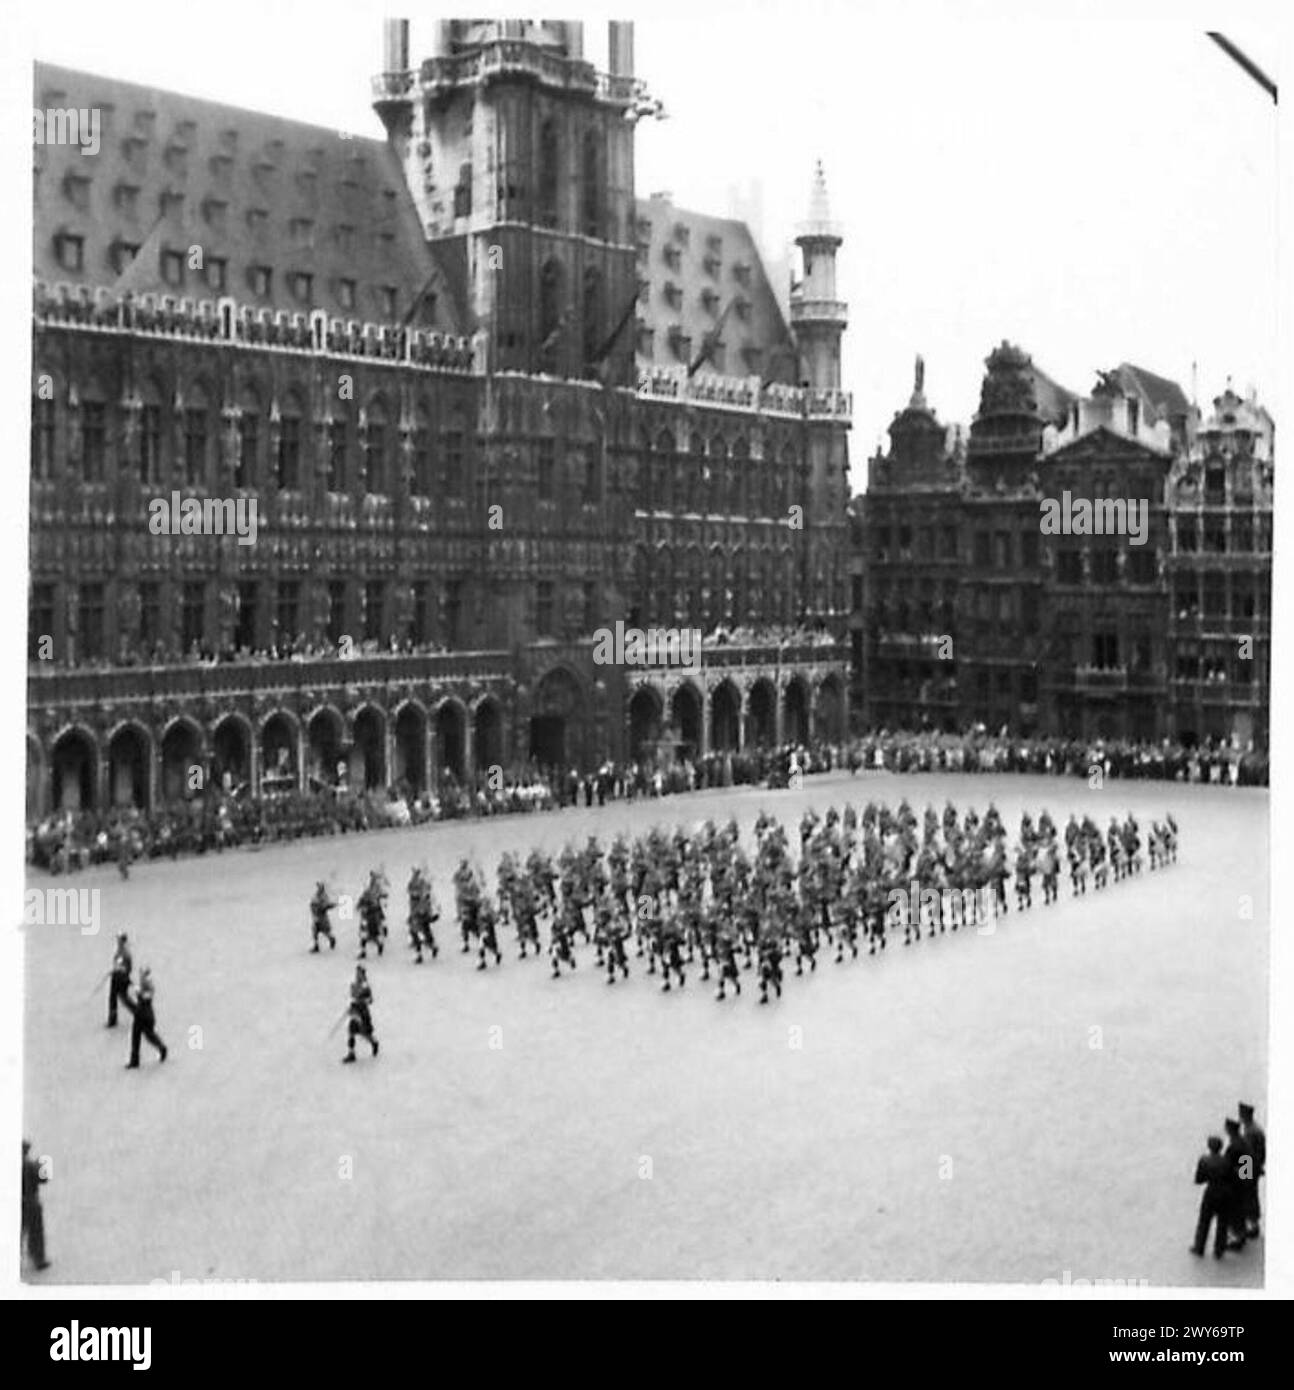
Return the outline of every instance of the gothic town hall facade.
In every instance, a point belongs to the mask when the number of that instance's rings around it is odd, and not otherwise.
[[[34,100],[47,128],[35,146],[28,809],[157,805],[184,793],[188,770],[255,792],[330,784],[419,789],[495,766],[591,767],[669,747],[690,755],[844,734],[849,397],[839,386],[846,309],[834,287],[839,236],[818,168],[798,241],[800,267],[784,309],[746,225],[636,195],[635,125],[654,105],[634,71],[632,26],[612,23],[606,73],[585,60],[579,23],[463,20],[435,23],[431,55],[411,63],[407,22],[390,21],[372,99],[386,138],[369,139],[71,70],[37,65]],[[687,670],[598,665],[594,634],[617,625],[707,633],[700,666]],[[91,112],[100,123],[94,157],[82,148]],[[203,507],[201,527],[175,523],[185,505]],[[82,143],[56,136],[78,112]]]

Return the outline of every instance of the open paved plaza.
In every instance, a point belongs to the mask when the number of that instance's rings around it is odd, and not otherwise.
[[[1268,946],[1267,791],[1033,777],[829,775],[790,792],[743,788],[637,803],[336,838],[197,860],[140,864],[126,883],[111,869],[29,885],[100,889],[100,933],[87,936],[71,925],[26,930],[25,1131],[53,1166],[44,1199],[51,1266],[40,1282],[520,1278],[731,1279],[1014,1282],[1095,1279],[1251,1287],[1262,1282],[1262,1243],[1217,1263],[1188,1253],[1199,1195],[1191,1180],[1206,1137],[1246,1098],[1265,1120]],[[1013,841],[1022,809],[1106,820],[1131,808],[1145,824],[1171,810],[1181,827],[1178,865],[1092,894],[1003,919],[992,934],[959,932],[837,966],[824,950],[815,976],[788,979],[783,999],[761,1009],[751,972],[742,997],[720,1004],[693,971],[684,990],[663,995],[637,962],[628,984],[608,988],[584,945],[575,974],[552,981],[545,961],[519,961],[509,936],[502,968],[481,973],[458,951],[449,874],[461,853],[473,853],[493,882],[499,854],[649,827],[736,816],[747,836],[761,807],[783,816],[793,839],[803,809],[908,797],[914,808],[997,804]],[[344,1035],[327,1033],[345,1007],[356,942],[356,922],[342,923],[336,953],[311,956],[307,902],[318,877],[353,895],[379,863],[392,881],[388,951],[369,965],[381,1057],[343,1068]],[[91,995],[121,929],[156,979],[159,1027],[171,1057],[127,1072],[128,1027],[104,1029],[106,987]],[[414,863],[428,864],[443,907],[440,959],[415,968],[404,942],[404,884]]]

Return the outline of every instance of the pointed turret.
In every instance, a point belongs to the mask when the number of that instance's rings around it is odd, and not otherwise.
[[[824,168],[820,160],[816,162],[809,200],[808,219],[801,226],[795,241],[802,258],[802,277],[791,293],[791,319],[800,353],[802,377],[815,389],[838,389],[841,381],[840,342],[847,320],[847,304],[836,296],[836,254],[843,241],[836,224],[832,223]]]

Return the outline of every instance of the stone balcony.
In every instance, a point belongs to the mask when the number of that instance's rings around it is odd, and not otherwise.
[[[513,660],[507,651],[362,655],[347,659],[337,657],[278,660],[189,663],[155,666],[112,666],[69,669],[34,661],[28,668],[28,702],[30,707],[100,706],[142,700],[169,702],[207,697],[216,700],[241,694],[378,685],[394,682],[437,683],[498,680],[513,673]]]
[[[848,314],[847,302],[836,299],[820,299],[792,298],[790,306],[792,324],[819,322],[831,322],[843,325],[847,322]]]

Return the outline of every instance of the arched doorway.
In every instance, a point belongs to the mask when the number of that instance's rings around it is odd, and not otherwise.
[[[748,740],[757,748],[768,748],[774,744],[776,737],[776,693],[772,681],[767,678],[761,678],[755,682],[749,694],[748,707]]]
[[[164,803],[182,799],[204,790],[206,773],[201,734],[197,726],[185,718],[172,723],[163,736],[161,747],[161,796]]]
[[[843,738],[844,726],[844,705],[841,684],[838,677],[831,675],[824,678],[818,690],[815,714],[815,730],[818,737],[834,744]]]
[[[671,703],[671,720],[680,738],[680,754],[687,758],[695,758],[700,753],[703,725],[701,696],[695,685],[686,681],[675,691]]]
[[[124,725],[115,732],[109,742],[109,776],[108,797],[111,807],[137,807],[147,809],[149,793],[149,741],[144,731],[135,725]]]
[[[52,810],[57,811],[77,811],[95,808],[97,800],[95,784],[97,752],[93,737],[84,729],[74,728],[63,733],[55,743],[51,754],[52,786]]]
[[[261,794],[273,794],[295,790],[298,781],[297,726],[290,716],[280,710],[270,716],[261,728]]]
[[[419,792],[425,789],[426,713],[417,703],[410,702],[402,706],[396,716],[394,730],[395,778],[397,785],[406,785],[414,791]]]
[[[560,667],[547,672],[536,688],[530,723],[530,755],[540,766],[559,768],[582,765],[584,731],[581,726],[584,709],[584,698],[577,680],[570,671]]]
[[[803,679],[797,675],[788,683],[784,699],[784,735],[787,742],[802,745],[807,744],[809,739],[808,706],[807,695]]]
[[[465,768],[465,733],[466,723],[462,706],[455,700],[445,700],[437,709],[434,717],[436,762],[439,774],[451,773],[458,780],[463,779]]]
[[[250,728],[240,716],[227,715],[218,722],[213,732],[212,743],[212,775],[214,783],[223,791],[236,792],[249,783],[251,774],[250,760],[251,742]]]
[[[360,790],[372,790],[382,788],[386,781],[385,734],[384,719],[380,711],[372,706],[366,706],[354,716],[352,724],[352,744],[348,761],[350,786]]]
[[[656,746],[661,736],[662,698],[652,686],[640,685],[629,700],[629,754],[632,759],[639,762],[652,760],[656,752]]]
[[[489,768],[503,766],[503,738],[502,715],[497,701],[490,696],[479,702],[473,715],[473,740],[474,766],[480,773],[488,773]]]
[[[740,729],[740,695],[734,684],[728,679],[715,688],[711,698],[712,707],[711,746],[714,751],[735,751],[739,747]]]
[[[308,785],[319,787],[335,787],[339,780],[339,763],[342,759],[343,721],[339,712],[328,706],[314,712],[307,726],[307,769]]]

